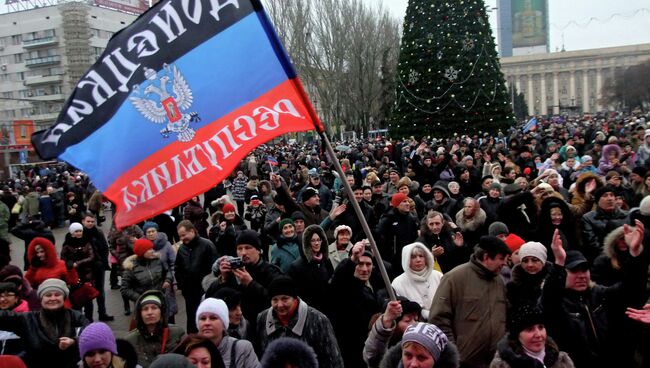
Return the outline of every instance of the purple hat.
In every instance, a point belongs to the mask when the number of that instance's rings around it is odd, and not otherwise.
[[[88,325],[81,333],[78,340],[80,353],[81,358],[85,357],[86,354],[94,350],[104,350],[112,352],[115,355],[117,355],[117,347],[115,338],[109,326],[101,322],[96,322]]]

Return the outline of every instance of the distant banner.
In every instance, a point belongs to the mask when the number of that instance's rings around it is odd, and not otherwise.
[[[129,12],[133,13],[140,14],[144,12],[148,9],[148,0],[94,0],[95,4],[101,6],[121,11]]]
[[[513,48],[528,47],[543,45],[548,45],[548,13],[547,0],[512,0],[512,34]]]
[[[53,126],[46,130],[35,133],[32,141],[39,155],[45,159],[59,158],[86,172],[97,187],[117,206],[116,225],[122,227],[147,219],[206,191],[228,176],[251,150],[274,137],[291,132],[323,129],[269,20],[258,0],[173,0],[158,3],[110,40],[104,53],[79,82]]]

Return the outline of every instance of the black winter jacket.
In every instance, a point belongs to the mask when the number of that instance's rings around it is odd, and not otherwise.
[[[175,263],[175,276],[178,288],[185,294],[203,294],[203,290],[201,284],[203,277],[212,272],[212,266],[217,257],[216,248],[210,240],[197,236],[188,244],[182,244],[178,251]]]

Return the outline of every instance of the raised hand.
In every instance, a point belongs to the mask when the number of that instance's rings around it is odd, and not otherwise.
[[[390,301],[387,305],[386,309],[382,317],[382,323],[384,328],[388,329],[393,326],[393,322],[397,320],[401,315],[403,311],[400,300]]]
[[[642,242],[644,235],[644,226],[642,222],[638,220],[635,220],[635,228],[630,227],[627,223],[624,226],[624,237],[625,241],[628,246],[630,254],[635,257],[641,254],[642,250]]]
[[[650,304],[646,304],[641,310],[632,308],[627,308],[626,312],[625,312],[628,317],[646,324],[650,324]]]
[[[563,247],[563,243],[558,229],[556,229],[553,234],[552,242],[551,246],[555,259],[555,264],[560,266],[564,266],[566,259],[566,252]]]

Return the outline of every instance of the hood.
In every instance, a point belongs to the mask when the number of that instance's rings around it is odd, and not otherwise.
[[[433,190],[440,190],[447,199],[451,197],[450,196],[447,186],[440,182],[436,182],[434,186],[432,187],[431,196],[433,196]]]
[[[168,238],[166,234],[163,232],[158,231],[156,239],[153,242],[154,246],[154,250],[157,251],[161,250],[168,242]]]
[[[124,260],[122,264],[123,269],[129,271],[133,270],[134,268],[137,264],[137,255],[133,254],[124,259]]]
[[[616,228],[612,231],[604,238],[603,245],[604,249],[603,250],[606,255],[610,258],[612,266],[616,269],[620,269],[621,267],[619,257],[619,252],[616,246],[616,240],[623,236],[624,236],[624,228],[625,227],[621,226]]]
[[[167,309],[166,300],[165,296],[162,291],[156,290],[148,290],[141,295],[138,299],[135,304],[135,309],[134,318],[136,322],[136,326],[142,336],[146,338],[148,336],[146,327],[142,321],[141,312],[141,308],[140,303],[142,299],[150,295],[154,295],[158,297],[161,301],[161,320],[159,323],[159,332],[162,332],[162,329],[168,327],[167,316]],[[157,337],[158,333],[153,336]]]
[[[585,191],[585,186],[587,181],[591,178],[597,179],[596,180],[596,190],[604,185],[601,179],[595,174],[591,172],[586,172],[582,174],[581,174],[576,181],[576,191],[580,193],[584,193]]]
[[[322,240],[320,252],[323,256],[323,260],[328,260],[328,244],[327,237],[324,230],[318,225],[310,225],[303,230],[302,241],[302,253],[307,261],[311,261],[313,255],[310,244],[310,240],[314,233],[318,234]]]
[[[54,244],[49,240],[45,238],[40,237],[36,237],[29,243],[28,248],[28,259],[31,260],[36,254],[35,248],[38,244],[42,247],[46,255],[46,259],[44,263],[44,267],[53,267],[58,263],[59,259]]]
[[[602,150],[601,161],[605,161],[605,163],[608,159],[609,154],[614,153],[616,153],[617,158],[621,156],[621,147],[617,144],[610,144],[603,146]]]
[[[434,257],[427,247],[423,244],[419,242],[415,242],[407,245],[402,248],[402,257],[401,255],[402,263],[402,269],[406,272],[410,271],[409,267],[411,254],[415,248],[420,248],[425,255],[427,268],[428,269],[433,269],[434,261]]]

